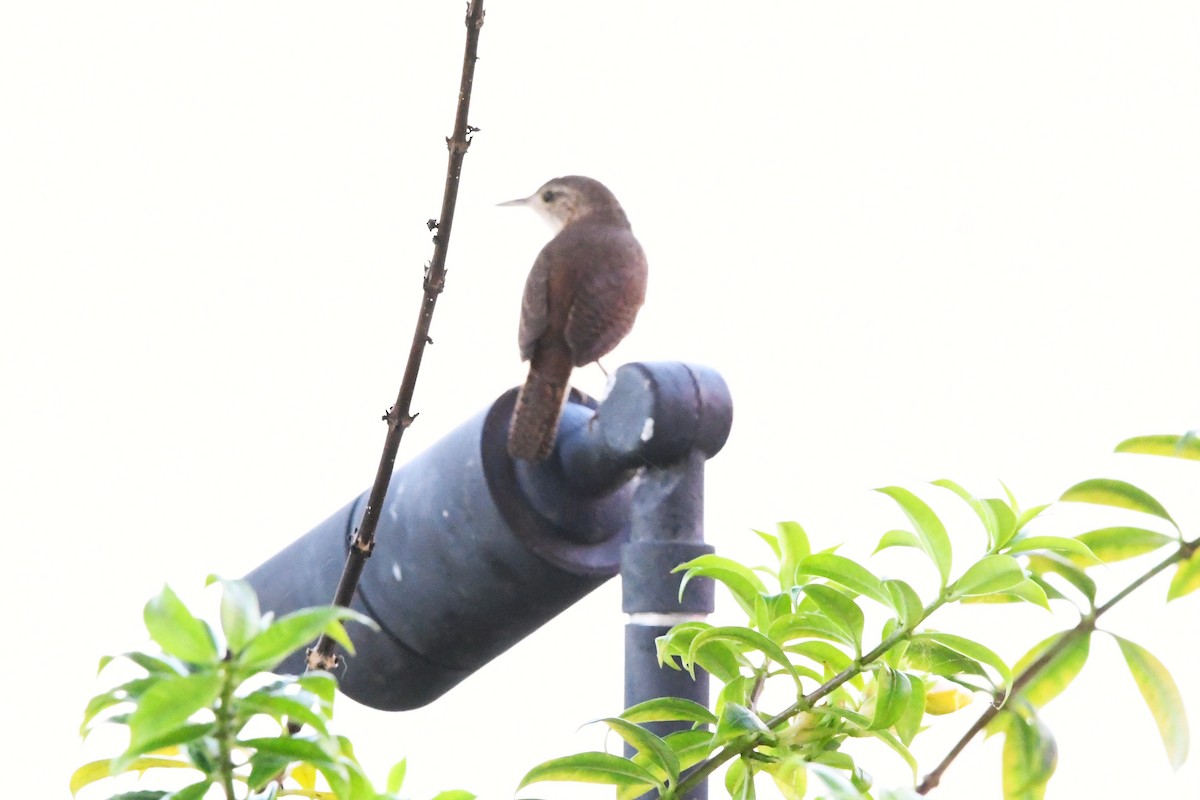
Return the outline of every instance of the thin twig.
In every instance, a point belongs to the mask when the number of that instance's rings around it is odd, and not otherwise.
[[[1087,615],[1073,628],[1067,631],[1013,680],[1009,696],[1014,697],[1046,668],[1068,647],[1080,636],[1089,635],[1094,631],[1098,618],[1152,578],[1173,564],[1185,560],[1192,555],[1200,544],[1198,540],[1181,544],[1178,550],[1140,576],[1103,604]],[[992,703],[954,745],[943,759],[921,782],[915,790],[923,796],[938,786],[943,774],[974,737],[988,725],[1002,710],[1001,706]]]
[[[456,116],[452,136],[447,139],[449,155],[440,219],[429,221],[430,230],[435,230],[433,256],[425,272],[423,297],[405,371],[396,401],[384,417],[388,427],[381,457],[363,518],[352,541],[333,602],[341,606],[349,606],[366,562],[373,548],[376,529],[404,431],[416,417],[409,411],[425,347],[430,341],[429,333],[436,302],[445,285],[445,263],[452,227],[463,160],[475,129],[467,123],[480,30],[484,20],[483,0],[469,0],[465,21],[467,34]],[[323,634],[308,654],[307,669],[332,670],[336,665],[335,642]]]

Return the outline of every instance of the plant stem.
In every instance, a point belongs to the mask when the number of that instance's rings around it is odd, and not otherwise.
[[[885,653],[902,640],[909,637],[921,623],[948,601],[944,593],[923,610],[921,617],[902,628],[895,631],[869,652],[827,682],[770,719],[767,723],[768,727],[774,728],[799,712],[807,709],[849,680],[862,672],[864,667],[882,657]]]
[[[818,687],[766,722],[767,727],[774,729],[801,711],[807,710],[846,682],[862,672],[865,666],[877,660],[898,643],[911,635],[918,625],[948,601],[944,590],[941,595],[924,608],[920,618],[897,630],[882,641],[874,648],[825,683]],[[706,778],[722,764],[755,748],[759,743],[755,740],[725,747],[701,763],[682,781],[674,789],[673,797],[683,798],[691,791],[699,787]]]
[[[429,222],[431,230],[435,229],[433,255],[424,275],[424,292],[404,374],[396,401],[384,417],[389,428],[364,515],[351,544],[333,602],[346,608],[350,605],[366,562],[374,545],[374,537],[403,433],[416,417],[410,413],[412,399],[425,348],[431,341],[429,333],[436,302],[445,285],[446,261],[463,161],[475,129],[467,123],[480,30],[484,19],[483,0],[470,0],[465,20],[467,34],[454,129],[447,141],[449,156],[440,217]],[[332,670],[336,665],[333,640],[323,634],[307,658],[308,669]]]
[[[234,787],[234,772],[232,760],[233,741],[234,737],[232,704],[234,685],[231,653],[227,653],[220,666],[222,685],[218,706],[214,710],[216,721],[216,738],[218,745],[218,779],[224,790],[226,800],[235,800]]]
[[[1191,556],[1200,544],[1200,540],[1181,544],[1178,550],[1137,578],[1107,601],[1087,615],[1073,628],[1067,631],[1014,679],[1009,696],[1014,697],[1080,636],[1089,635],[1094,631],[1098,618],[1151,579],[1170,566]],[[955,744],[943,759],[921,782],[916,789],[918,794],[926,794],[938,786],[943,774],[974,737],[988,725],[999,713],[1002,707],[992,703],[980,716]]]

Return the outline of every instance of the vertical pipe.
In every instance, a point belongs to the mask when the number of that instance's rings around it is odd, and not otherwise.
[[[708,674],[697,668],[694,681],[686,671],[658,667],[655,639],[680,622],[702,619],[713,610],[713,583],[707,579],[692,580],[680,598],[679,589],[683,574],[671,572],[677,565],[714,550],[703,541],[703,471],[706,454],[692,449],[684,459],[667,466],[647,469],[642,475],[633,500],[630,542],[621,549],[623,609],[629,616],[625,634],[625,702],[627,707],[657,697],[669,696],[687,699],[708,707]],[[689,722],[657,722],[646,726],[659,737],[692,727]],[[708,790],[702,786],[690,795],[688,800],[705,800]]]

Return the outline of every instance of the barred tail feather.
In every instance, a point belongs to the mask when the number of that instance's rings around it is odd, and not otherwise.
[[[512,417],[508,440],[508,453],[514,458],[537,462],[545,460],[552,452],[567,389],[567,381],[556,382],[532,368],[518,395]]]

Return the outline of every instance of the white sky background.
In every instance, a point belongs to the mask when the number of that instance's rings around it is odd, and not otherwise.
[[[401,459],[412,457],[523,377],[514,338],[523,277],[549,232],[532,213],[493,207],[563,173],[601,178],[620,196],[651,259],[651,289],[636,330],[605,363],[671,358],[708,364],[726,376],[736,404],[733,436],[707,472],[707,535],[723,554],[753,560],[765,553],[749,529],[798,518],[817,541],[861,557],[903,516],[871,487],[898,483],[918,490],[956,522],[957,565],[977,552],[983,535],[927,480],[948,476],[990,495],[1004,478],[1028,505],[1048,501],[1081,478],[1122,476],[1156,493],[1191,535],[1200,533],[1196,465],[1110,454],[1121,438],[1197,426],[1200,239],[1200,11],[1194,3],[575,3],[494,1],[483,30],[471,123],[481,128],[466,158],[448,274]],[[385,430],[377,418],[396,396],[431,243],[423,222],[438,213],[461,60],[463,3],[8,3],[0,13],[0,348],[5,386],[2,437],[5,728],[22,742],[4,757],[7,797],[65,797],[68,774],[88,757],[74,735],[99,656],[142,644],[141,606],[165,582],[195,598],[206,574],[243,575],[369,485]],[[380,781],[393,760],[408,755],[411,796],[456,787],[509,798],[521,773],[545,758],[602,746],[603,733],[579,724],[621,709],[619,588],[615,580],[425,710],[391,715],[341,704],[337,722]],[[1200,797],[1198,757],[1173,776],[1152,723],[1112,643],[1098,639],[1081,680],[1045,712],[1062,754],[1048,797]],[[1153,650],[1172,670],[1200,727],[1196,596],[1164,607],[1161,579],[1103,622]],[[975,607],[942,623],[964,634],[980,624],[1010,659],[1072,615]],[[938,797],[998,798],[998,741],[988,741],[953,766]],[[951,716],[917,753],[929,768],[981,708]],[[608,794],[546,784],[531,795],[555,799]],[[903,780],[903,767],[887,753],[871,761],[881,779]],[[1070,535],[1085,529],[1064,510],[1046,528]],[[576,375],[580,387],[599,392],[604,378],[593,367]],[[875,569],[900,575],[907,562],[876,560]]]

